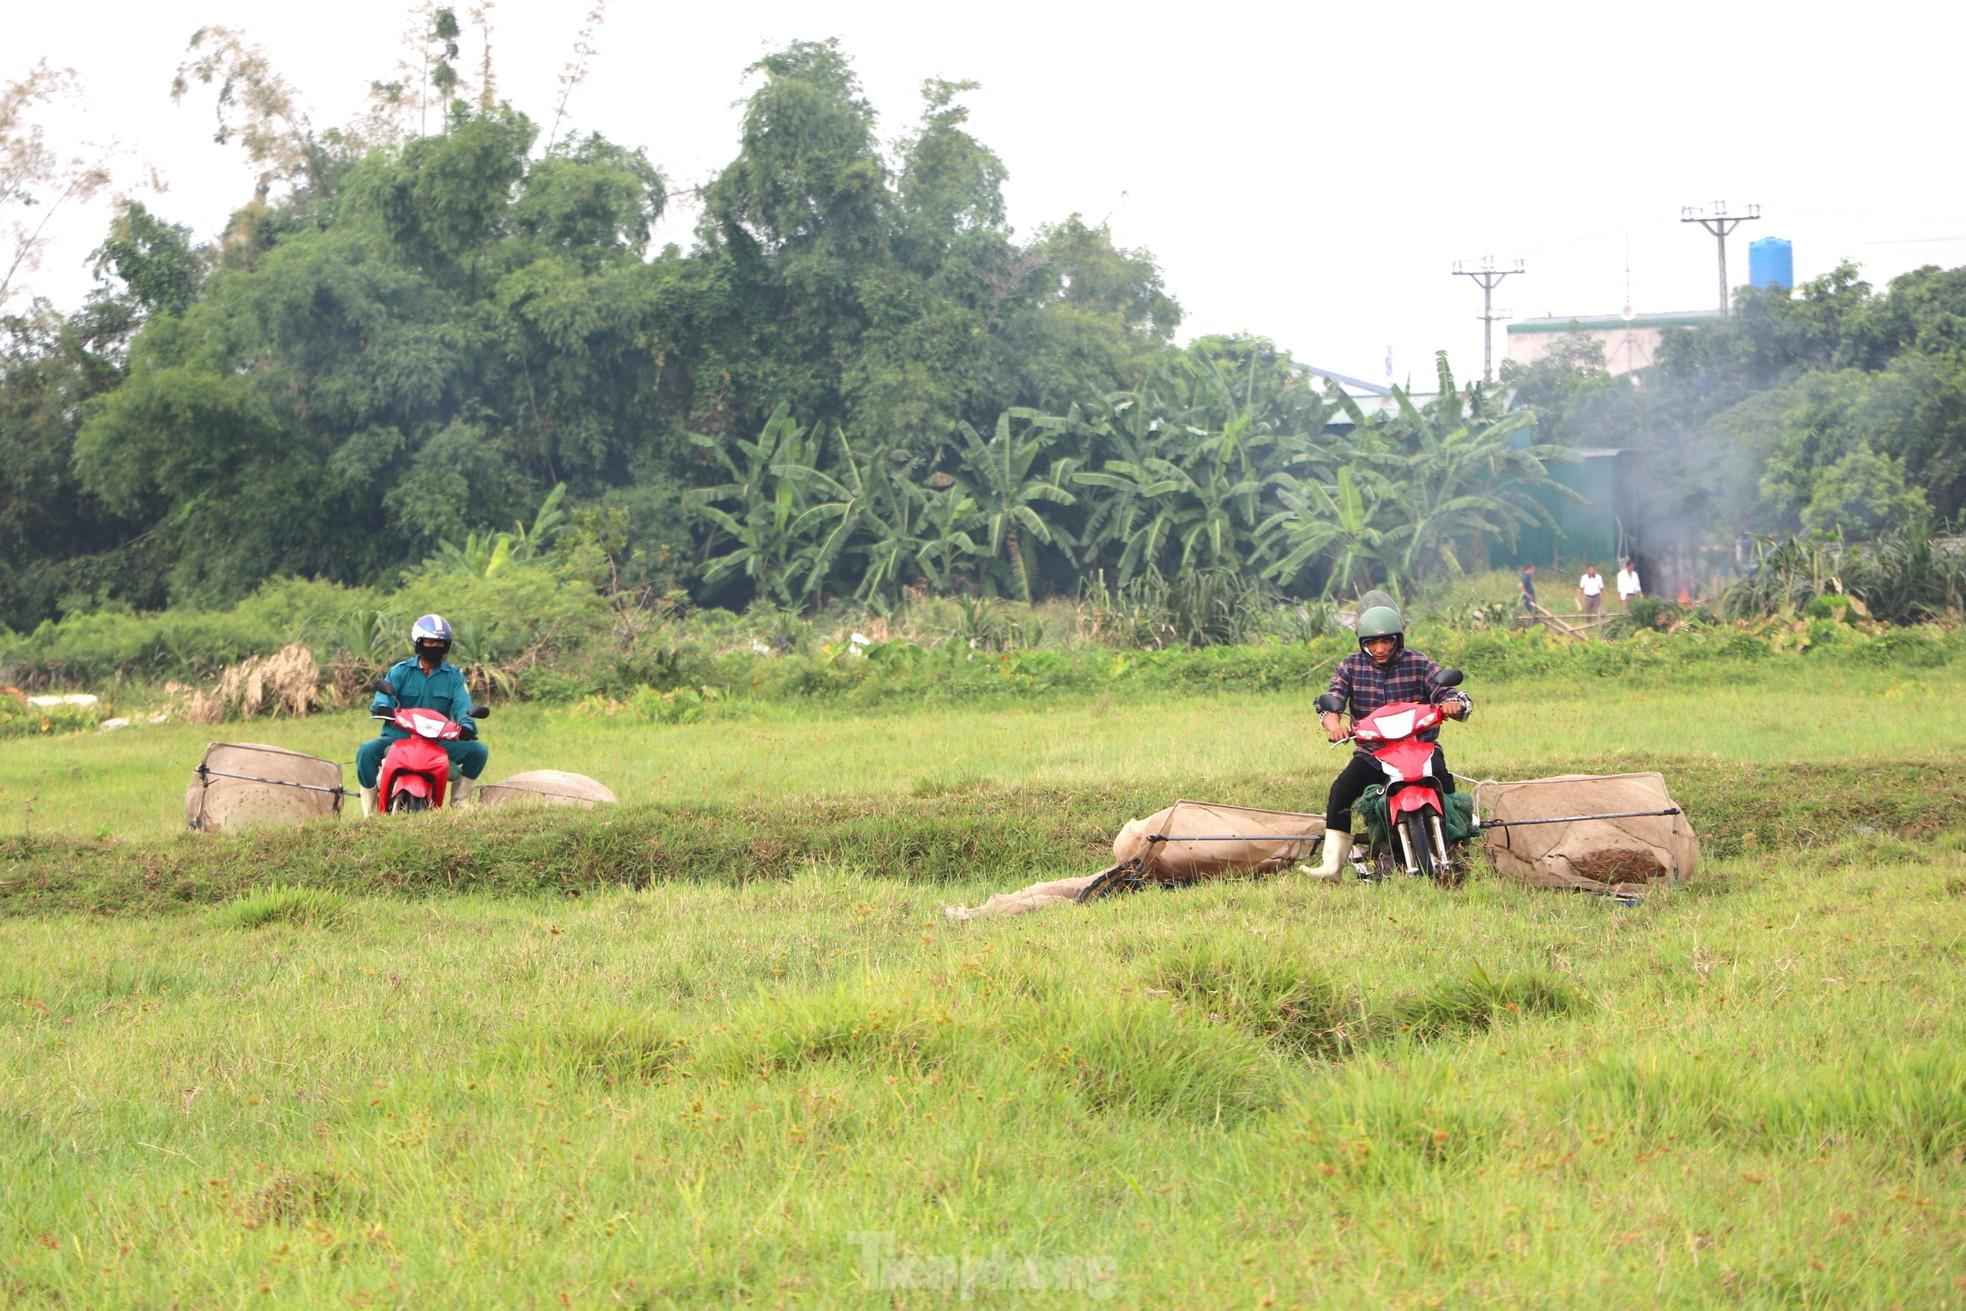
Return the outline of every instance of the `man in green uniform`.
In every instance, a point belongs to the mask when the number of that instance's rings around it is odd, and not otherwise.
[[[387,677],[397,690],[394,699],[379,691],[371,704],[372,714],[387,714],[399,707],[422,707],[441,713],[465,730],[462,739],[441,743],[452,764],[451,805],[466,804],[488,760],[488,747],[476,740],[477,730],[471,715],[472,701],[462,673],[446,661],[453,639],[452,628],[442,616],[433,614],[418,618],[411,632],[414,654],[392,667]],[[356,769],[364,818],[380,808],[376,792],[380,768],[390,745],[409,735],[392,723],[385,723],[380,737],[363,744],[357,751]]]

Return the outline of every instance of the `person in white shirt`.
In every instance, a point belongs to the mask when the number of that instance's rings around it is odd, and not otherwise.
[[[1588,564],[1579,582],[1579,588],[1582,612],[1586,618],[1595,618],[1600,614],[1605,583],[1605,579],[1597,572],[1594,564]]]
[[[1616,579],[1617,592],[1622,609],[1628,609],[1631,599],[1642,594],[1638,572],[1632,560],[1626,559],[1621,562],[1621,567]]]

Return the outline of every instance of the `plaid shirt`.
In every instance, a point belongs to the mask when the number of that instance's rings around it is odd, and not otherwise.
[[[1429,688],[1427,680],[1438,672],[1440,667],[1429,656],[1410,649],[1403,649],[1385,666],[1379,666],[1364,652],[1355,653],[1342,660],[1332,678],[1329,691],[1348,700],[1354,718],[1363,718],[1385,705],[1395,702],[1431,703],[1446,698],[1451,690]]]

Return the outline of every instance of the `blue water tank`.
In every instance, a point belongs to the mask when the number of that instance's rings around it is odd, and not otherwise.
[[[1774,237],[1755,240],[1748,247],[1750,284],[1758,289],[1794,287],[1792,247],[1788,240]]]

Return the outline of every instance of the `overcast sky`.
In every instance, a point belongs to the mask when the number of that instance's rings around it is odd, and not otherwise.
[[[1119,243],[1152,251],[1187,316],[1180,334],[1255,331],[1315,365],[1376,380],[1431,379],[1431,353],[1445,347],[1461,376],[1481,371],[1480,290],[1449,272],[1454,260],[1527,263],[1497,291],[1497,307],[1524,317],[1706,309],[1717,302],[1714,240],[1679,219],[1682,205],[1759,203],[1764,217],[1730,239],[1730,271],[1745,282],[1748,240],[1771,235],[1792,240],[1798,280],[1855,258],[1876,285],[1923,263],[1966,264],[1966,184],[1947,137],[1958,117],[1956,66],[1966,23],[1958,6],[1886,3],[1830,8],[1697,4],[1315,4],[1171,5],[779,3],[673,6],[612,0],[587,80],[569,103],[578,128],[646,149],[678,186],[707,181],[734,152],[745,66],[790,39],[840,37],[892,143],[915,123],[923,78],[974,79],[973,130],[1006,161],[1008,213],[1021,234],[1074,213],[1109,222]],[[242,153],[213,143],[210,88],[173,107],[167,88],[192,30],[208,23],[243,28],[302,93],[317,127],[352,118],[371,80],[392,74],[410,4],[354,0],[327,6],[180,0],[70,6],[14,0],[0,45],[0,80],[13,81],[40,57],[79,71],[89,107],[55,122],[59,138],[115,138],[171,185],[151,207],[208,239],[252,190]],[[499,94],[540,122],[549,122],[587,1],[499,0],[491,15]],[[87,288],[78,267],[107,218],[76,214],[33,287],[69,305]],[[695,212],[678,204],[658,237],[688,245]]]

